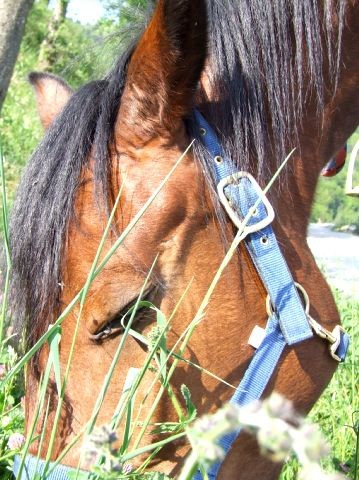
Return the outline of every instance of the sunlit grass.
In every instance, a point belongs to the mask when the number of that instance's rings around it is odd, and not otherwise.
[[[335,295],[338,307],[344,327],[350,335],[351,339],[349,351],[345,362],[339,365],[329,385],[310,413],[310,418],[319,425],[331,448],[331,454],[325,461],[323,465],[324,469],[329,472],[339,471],[346,474],[348,478],[356,480],[358,474],[355,470],[355,459],[358,454],[357,447],[357,435],[359,431],[359,385],[358,381],[359,371],[358,367],[359,357],[358,345],[359,339],[359,302],[355,299],[349,298],[337,291]],[[292,460],[286,465],[280,480],[295,480],[298,469],[296,461]]]

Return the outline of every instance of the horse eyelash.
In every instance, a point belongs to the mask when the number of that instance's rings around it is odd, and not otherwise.
[[[122,322],[126,317],[130,318],[133,312],[129,313],[132,308],[136,305],[138,301],[139,295],[138,295],[129,302],[118,312],[114,315],[112,319],[103,326],[97,333],[88,335],[90,339],[95,342],[100,342],[116,335],[124,332],[124,327],[122,326]],[[148,290],[143,296],[140,301],[146,301],[151,302],[153,299],[154,293],[157,289],[155,285]],[[140,313],[142,313],[148,309],[148,306],[138,306],[134,314],[133,323]],[[121,324],[117,327],[116,324]]]

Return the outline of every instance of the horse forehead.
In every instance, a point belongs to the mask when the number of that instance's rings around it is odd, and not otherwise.
[[[152,196],[156,195],[152,204],[138,223],[139,227],[146,225],[147,237],[158,239],[184,222],[196,216],[197,219],[210,216],[212,204],[209,197],[210,193],[192,154],[185,155],[180,161],[160,191],[156,191],[183,153],[183,146],[177,143],[157,139],[139,147],[130,146],[126,151],[122,145],[122,149],[112,156],[112,191],[115,196],[121,190],[118,224],[120,230],[125,229],[133,217]],[[97,240],[108,220],[108,213],[103,203],[96,201],[96,189],[93,172],[95,167],[91,160],[89,166],[83,171],[81,184],[78,190],[75,203],[76,221],[71,222],[70,228],[72,237],[72,244],[76,243],[75,238],[81,242],[91,243]]]
[[[156,131],[141,132],[141,129],[137,129],[135,125],[129,124],[125,115],[121,115],[119,122],[119,127],[116,132],[115,145],[115,149],[120,155],[123,154],[135,160],[142,161],[150,160],[157,156],[172,156],[182,152],[187,148],[190,141],[187,134],[184,122],[180,122],[177,126],[168,131],[165,127]],[[141,123],[140,117],[137,123]]]
[[[132,191],[135,197],[144,200],[150,191],[159,186],[177,162],[177,166],[166,183],[162,193],[158,197],[163,198],[163,191],[168,198],[171,194],[178,195],[179,189],[182,195],[186,192],[187,196],[198,198],[199,190],[203,184],[201,172],[197,169],[195,159],[190,151],[185,155],[183,155],[191,143],[185,131],[184,124],[178,129],[146,140],[135,137],[129,138],[120,138],[116,146],[117,154],[113,159],[112,167],[116,179],[121,181],[125,180],[125,191]]]

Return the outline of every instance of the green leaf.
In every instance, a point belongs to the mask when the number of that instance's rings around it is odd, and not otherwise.
[[[170,480],[172,479],[163,473],[158,472],[154,472],[150,474],[145,476],[146,480]]]
[[[151,435],[152,434],[179,433],[179,432],[183,431],[183,424],[182,422],[178,423],[170,422],[165,422],[156,426],[156,428],[151,431]]]
[[[60,397],[61,393],[61,376],[60,367],[59,350],[59,346],[61,338],[61,326],[57,326],[57,327],[51,334],[48,341],[50,348],[50,356],[54,371],[57,388],[57,392]],[[53,326],[51,325],[48,327],[50,328]]]
[[[73,471],[71,471],[67,472],[67,477],[71,480],[88,480],[89,476],[88,471],[87,473],[83,472],[78,472],[75,470]]]
[[[165,383],[167,375],[167,373],[166,369],[167,357],[167,349],[166,344],[167,340],[166,335],[166,328],[167,322],[166,318],[162,312],[158,309],[156,307],[157,316],[156,320],[159,328],[162,333],[163,331],[160,341],[159,345],[160,351],[160,367],[163,372],[163,380]]]
[[[181,388],[181,392],[184,399],[187,412],[187,421],[192,421],[196,418],[197,414],[197,410],[195,406],[192,401],[191,396],[190,390],[188,388],[185,384],[182,384]]]

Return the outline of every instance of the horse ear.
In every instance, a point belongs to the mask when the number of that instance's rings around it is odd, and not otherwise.
[[[128,67],[127,78],[118,117],[119,133],[124,124],[137,134],[147,137],[157,135],[161,130],[169,131],[175,128],[186,114],[190,111],[200,76],[204,66],[207,50],[207,12],[205,0],[159,0],[153,16],[149,24],[134,51]]]
[[[33,72],[29,76],[29,81],[34,88],[36,97],[37,106],[41,122],[45,129],[49,127],[55,118],[62,110],[72,95],[73,91],[64,80],[54,75],[45,73]]]

